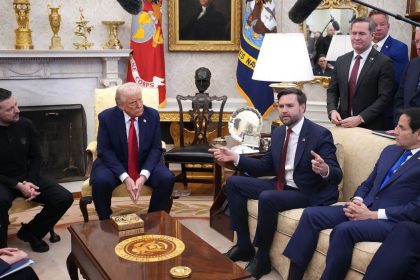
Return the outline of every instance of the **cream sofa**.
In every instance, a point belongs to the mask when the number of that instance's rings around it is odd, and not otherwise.
[[[349,200],[360,183],[365,180],[372,170],[383,148],[394,143],[394,140],[372,134],[370,130],[359,128],[346,129],[339,127],[332,127],[331,131],[338,148],[337,153],[338,158],[343,171],[343,180],[341,184],[340,197],[339,201],[343,202]],[[285,279],[287,279],[289,266],[289,259],[282,255],[283,252],[300,219],[303,209],[295,209],[279,213],[278,220],[277,231],[275,235],[271,251],[271,259],[272,265],[280,274]],[[362,279],[368,265],[375,252],[379,247],[381,243],[373,242],[360,242],[355,245],[351,267],[345,279]],[[316,250],[305,275],[304,279],[319,279],[325,267],[325,257],[328,249],[330,229],[321,231]],[[249,200],[248,205],[250,232],[251,238],[254,238],[257,221],[258,201],[254,200]]]

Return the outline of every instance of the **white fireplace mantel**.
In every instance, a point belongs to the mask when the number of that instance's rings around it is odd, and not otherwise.
[[[119,59],[129,57],[131,50],[129,49],[116,50],[112,49],[105,49],[103,50],[62,50],[0,50],[0,80],[33,79],[50,79],[83,78],[97,78],[102,85],[106,87],[114,85],[119,85],[123,82],[119,75]]]

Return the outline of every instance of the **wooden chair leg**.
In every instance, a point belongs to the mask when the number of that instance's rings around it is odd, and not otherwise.
[[[187,175],[185,164],[181,164],[182,179],[184,187],[184,189],[187,189],[188,186]]]
[[[174,200],[173,196],[171,196],[168,202],[167,209],[166,207],[165,212],[167,212],[169,214],[171,210],[173,203],[173,198]]]
[[[80,199],[79,206],[83,216],[84,220],[85,223],[89,221],[89,218],[87,208],[87,204],[91,204],[93,200],[91,196],[87,196],[85,197],[81,197]]]
[[[50,239],[49,237],[50,242],[55,243],[60,241],[61,239],[61,237],[56,233],[55,232],[53,227],[49,232],[50,234]]]

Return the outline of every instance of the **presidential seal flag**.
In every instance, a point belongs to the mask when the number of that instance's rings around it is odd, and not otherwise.
[[[141,12],[134,16],[132,20],[131,37],[131,41],[130,48],[133,50],[130,56],[127,77],[127,82],[135,82],[146,88],[158,89],[159,99],[159,107],[163,107],[166,102],[165,72],[164,57],[162,26],[162,0],[143,0],[143,8]]]
[[[237,88],[239,93],[246,99],[248,103],[259,111],[263,117],[267,117],[273,109],[274,96],[273,91],[268,85],[271,83],[252,80],[252,75],[265,33],[277,33],[277,25],[275,15],[275,3],[271,0],[244,0],[242,7],[244,7],[244,13],[240,43],[240,49],[238,54],[237,79]]]

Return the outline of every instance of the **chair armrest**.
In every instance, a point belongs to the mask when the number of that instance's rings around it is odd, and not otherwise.
[[[90,177],[90,175],[92,168],[93,162],[97,157],[97,142],[95,141],[93,141],[89,143],[86,149],[87,163],[85,176],[86,178]]]

